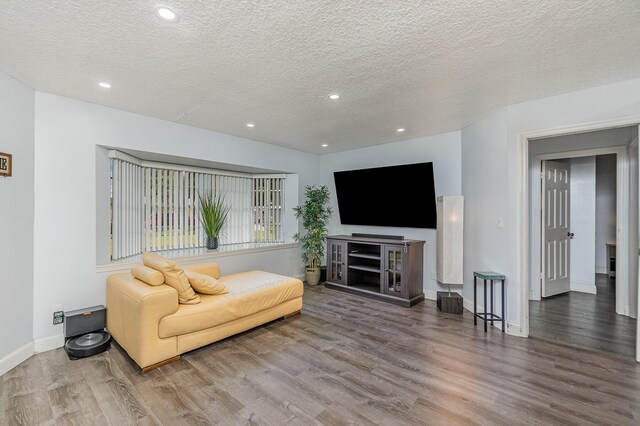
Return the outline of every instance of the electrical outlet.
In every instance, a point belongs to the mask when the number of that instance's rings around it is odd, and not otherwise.
[[[52,305],[53,319],[53,325],[62,324],[64,320],[63,304],[62,306],[62,304]]]

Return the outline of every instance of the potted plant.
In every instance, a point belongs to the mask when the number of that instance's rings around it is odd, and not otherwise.
[[[302,259],[305,265],[305,277],[308,284],[313,285],[317,285],[320,277],[320,263],[324,257],[327,231],[327,224],[332,214],[332,210],[329,204],[330,192],[326,186],[306,186],[305,191],[305,203],[294,208],[295,215],[298,219],[302,218],[302,224],[305,231],[304,236],[297,232],[294,236],[294,240],[302,243]]]
[[[207,249],[214,250],[218,248],[219,244],[219,234],[227,218],[230,208],[224,204],[224,197],[219,194],[210,193],[203,195],[199,193],[198,196],[200,204],[200,220],[207,236],[207,241],[206,245]]]

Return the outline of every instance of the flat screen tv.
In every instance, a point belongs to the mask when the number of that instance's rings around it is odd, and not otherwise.
[[[437,220],[433,168],[433,162],[411,164],[376,168],[334,172],[334,177],[341,224],[395,227],[428,228],[436,228]]]

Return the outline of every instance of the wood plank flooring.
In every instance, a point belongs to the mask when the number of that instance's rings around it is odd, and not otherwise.
[[[428,301],[408,309],[320,287],[306,288],[302,314],[275,322],[184,355],[181,360],[143,375],[117,344],[108,353],[72,362],[61,349],[37,355],[0,378],[0,424],[183,425],[206,424],[296,425],[319,424],[447,425],[462,424],[501,425],[562,424],[566,425],[605,424],[628,425],[640,423],[640,365],[622,357],[576,349],[539,340],[516,338],[492,329],[485,335],[480,324],[474,328],[472,315],[439,314],[434,302]]]
[[[530,301],[530,336],[558,342],[597,351],[604,351],[635,358],[636,320],[615,313],[615,281],[604,274],[596,274],[597,295],[577,292],[571,292],[538,301]]]

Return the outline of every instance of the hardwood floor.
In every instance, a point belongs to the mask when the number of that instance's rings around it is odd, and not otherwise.
[[[184,355],[181,360],[143,375],[116,344],[108,353],[72,362],[61,349],[37,355],[0,378],[0,424],[89,424],[93,425],[158,424],[172,425],[219,424],[281,425],[286,424],[382,424],[386,425],[447,424],[519,425],[524,424],[638,424],[640,420],[640,366],[631,360],[611,355],[578,350],[544,341],[507,336],[495,328],[484,334],[481,324],[474,327],[472,315],[439,314],[431,300],[409,309],[319,287],[306,289],[303,314],[275,322]]]
[[[615,313],[615,280],[609,278],[604,274],[596,274],[597,295],[577,292],[570,292],[540,301],[530,301],[530,336],[558,342],[597,351],[604,351],[635,358],[636,320]]]

